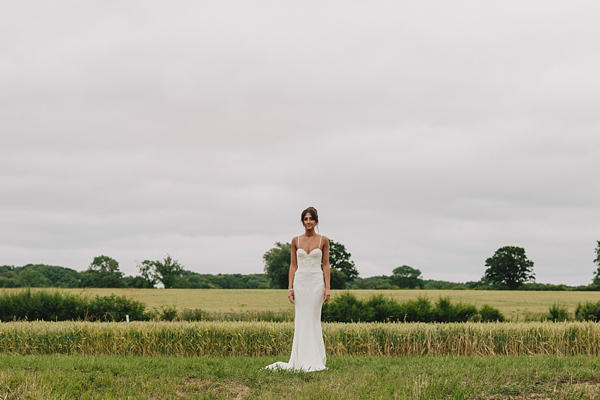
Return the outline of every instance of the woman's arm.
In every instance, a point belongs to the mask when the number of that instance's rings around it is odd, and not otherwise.
[[[324,241],[323,256],[322,262],[323,270],[325,285],[324,296],[323,301],[326,302],[330,299],[330,265],[329,258],[330,246],[329,241],[327,237],[323,236]]]
[[[294,237],[291,242],[291,250],[290,259],[291,259],[289,271],[288,297],[288,298],[292,304],[295,304],[295,298],[293,289],[293,285],[295,273],[297,269],[297,247],[298,239]]]

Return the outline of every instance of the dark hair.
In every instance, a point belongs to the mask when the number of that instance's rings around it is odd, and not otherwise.
[[[306,209],[302,211],[301,216],[301,222],[303,222],[303,220],[306,214],[309,213],[318,225],[318,214],[317,209],[311,206]]]

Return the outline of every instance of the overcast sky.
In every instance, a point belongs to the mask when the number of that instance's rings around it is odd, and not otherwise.
[[[503,245],[524,246],[539,283],[590,284],[593,275],[596,240],[600,240],[600,31],[598,2],[462,1],[216,1],[77,1],[43,2],[2,1],[0,14],[0,265],[43,263],[85,270],[96,255],[114,257],[127,275],[137,274],[137,262],[171,255],[187,269],[201,273],[262,273],[262,255],[278,241],[287,242],[303,231],[299,213],[310,204],[319,210],[321,233],[346,246],[361,276],[389,275],[396,266],[407,265],[420,269],[424,278],[457,281],[479,280],[485,271],[485,260]]]

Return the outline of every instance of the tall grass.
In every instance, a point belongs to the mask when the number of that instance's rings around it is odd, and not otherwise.
[[[91,355],[106,354],[114,355],[239,356],[286,355],[291,350],[294,327],[293,323],[245,322],[143,322],[121,323],[67,322],[41,322],[12,322],[0,324],[0,352],[12,354],[82,354]],[[542,354],[565,355],[600,355],[600,325],[592,322],[538,323],[522,323],[323,323],[323,333],[328,355],[387,355],[398,356],[421,355],[525,355]]]
[[[177,314],[176,317],[170,320],[176,320],[192,322],[195,321],[208,321],[253,322],[257,322],[261,321],[266,322],[294,322],[294,315],[293,310],[289,311],[270,311],[222,312],[211,312],[200,309],[185,309]]]

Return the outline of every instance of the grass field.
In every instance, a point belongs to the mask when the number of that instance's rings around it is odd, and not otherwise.
[[[521,357],[350,357],[334,356],[327,359],[328,370],[316,373],[262,370],[264,366],[275,361],[275,357],[229,357],[223,358],[201,357],[35,356],[14,356],[0,355],[0,399],[109,399],[113,398],[156,399],[196,398],[201,399],[391,399],[558,399],[596,399],[600,397],[600,360],[595,357],[559,357],[553,356]]]
[[[214,289],[87,289],[59,289],[73,293],[84,293],[90,296],[115,294],[124,295],[145,303],[151,308],[158,308],[162,306],[174,306],[181,310],[185,308],[217,312],[265,311],[292,311],[293,307],[287,299],[287,290],[254,290]],[[382,294],[400,301],[417,298],[423,296],[435,301],[440,297],[448,297],[454,302],[463,302],[473,304],[479,307],[484,304],[488,304],[499,309],[508,319],[515,321],[522,321],[530,319],[538,319],[540,315],[547,313],[549,307],[555,303],[566,306],[571,313],[578,303],[587,301],[600,302],[600,292],[542,291],[496,291],[464,290],[353,290],[352,293],[361,299],[370,297],[376,294]],[[332,296],[338,295],[343,292],[334,290]],[[56,290],[54,289],[31,289],[35,290]],[[19,289],[2,289],[6,290],[21,290]]]

